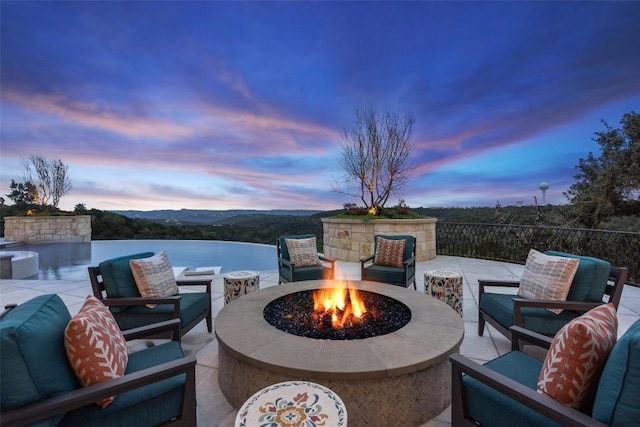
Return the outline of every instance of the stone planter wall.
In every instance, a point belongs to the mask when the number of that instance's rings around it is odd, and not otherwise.
[[[410,235],[416,237],[416,261],[424,261],[434,259],[436,255],[436,218],[410,219],[384,219],[368,220],[323,218],[323,255],[343,261],[355,262],[373,254],[374,244],[374,235],[380,234],[391,235]]]
[[[78,215],[76,216],[58,216],[42,217],[38,216],[12,217],[5,217],[5,241],[19,242],[68,241],[91,242],[91,215]]]

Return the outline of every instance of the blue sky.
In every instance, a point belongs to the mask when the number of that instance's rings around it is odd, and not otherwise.
[[[0,191],[8,194],[11,179],[22,180],[22,159],[34,154],[65,161],[75,190],[62,198],[60,208],[71,210],[78,202],[97,209],[336,209],[358,200],[332,191],[332,182],[344,175],[338,164],[341,129],[349,124],[357,107],[386,106],[415,115],[412,162],[418,163],[404,192],[391,198],[390,205],[403,198],[410,206],[490,206],[541,201],[538,183],[548,181],[546,203],[567,203],[562,193],[570,187],[578,160],[599,147],[591,138],[602,129],[601,118],[617,128],[623,113],[640,110],[640,2],[68,2],[0,2],[0,151]]]

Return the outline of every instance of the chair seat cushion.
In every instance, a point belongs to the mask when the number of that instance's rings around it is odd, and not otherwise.
[[[579,265],[567,296],[567,300],[576,301],[581,301],[600,302],[604,293],[611,268],[611,264],[604,260],[596,258],[571,254],[562,252],[550,251],[546,251],[545,254],[555,256],[575,258],[579,259]]]
[[[331,276],[331,268],[327,267],[323,265],[314,265],[316,266],[295,267],[295,281],[314,280],[320,280],[324,279],[329,280],[333,279]],[[284,278],[290,282],[292,281],[291,275],[291,269],[287,268],[281,268],[280,273]]]
[[[560,426],[558,424],[525,405],[508,398],[494,389],[466,375],[463,379],[470,416],[482,425],[496,427],[506,426],[513,427],[538,425],[551,426]],[[534,390],[535,390],[542,362],[524,353],[516,351],[506,354],[486,363],[485,366]]]
[[[128,425],[137,427],[159,425],[164,424],[181,413],[183,387],[186,375],[182,374],[177,376],[130,391],[119,394],[111,405],[103,409],[95,405],[89,405],[67,413],[61,422],[61,426],[75,426],[79,425],[104,426]],[[125,375],[185,357],[180,345],[176,340],[167,343],[130,354]]]
[[[574,311],[564,310],[559,315],[542,308],[522,307],[523,327],[547,336],[554,336],[567,322],[582,314]],[[513,299],[517,295],[484,292],[480,300],[480,309],[507,329],[513,325]]]
[[[405,285],[404,268],[399,268],[374,264],[364,268],[364,272],[362,280],[367,280],[381,282],[385,283]],[[412,265],[408,270],[408,275],[411,277],[415,269]]]
[[[64,347],[64,330],[71,317],[67,308],[58,295],[43,295],[34,298],[14,308],[0,320],[0,395],[2,411],[13,409],[79,388],[79,384],[68,362]]]
[[[161,304],[151,308],[144,306],[133,306],[121,311],[114,311],[113,314],[121,329],[125,330],[171,319],[173,311],[173,305]],[[180,315],[181,327],[190,323],[210,308],[210,297],[208,293],[204,292],[180,293]]]
[[[637,320],[623,335],[614,346],[607,360],[599,383],[593,411],[593,417],[611,426],[623,426],[640,425],[640,405],[637,400],[640,395],[640,320]]]
[[[143,253],[133,254],[104,261],[99,264],[100,271],[104,284],[106,293],[109,298],[140,297],[140,295],[130,265],[130,260],[135,259],[147,258],[153,256],[154,252],[145,252]]]

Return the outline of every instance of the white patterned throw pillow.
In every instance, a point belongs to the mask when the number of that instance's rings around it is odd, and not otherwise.
[[[294,239],[284,239],[289,253],[290,262],[298,267],[303,266],[311,266],[320,264],[317,252],[316,237],[310,237],[312,238]]]
[[[130,264],[137,287],[142,297],[158,297],[176,295],[179,293],[172,267],[167,256],[166,252],[163,250],[148,258],[134,259],[130,260]]]
[[[565,301],[568,294],[579,264],[579,259],[573,258],[546,255],[535,250],[531,249],[528,255],[524,272],[521,279],[518,292],[518,296],[523,298],[543,300],[561,301]],[[548,309],[557,314],[561,312],[561,309]]]

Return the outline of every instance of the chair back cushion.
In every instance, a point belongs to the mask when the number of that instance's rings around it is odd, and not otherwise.
[[[131,259],[147,258],[153,256],[154,252],[146,252],[124,256],[104,261],[99,265],[106,292],[108,298],[121,298],[140,297],[140,295],[129,263]]]
[[[68,362],[64,347],[64,330],[71,317],[67,308],[58,295],[43,295],[34,298],[13,309],[0,320],[0,379],[0,395],[2,411],[13,409],[70,391],[80,387]]]
[[[88,296],[80,311],[71,320],[65,329],[64,344],[68,359],[76,376],[84,386],[97,384],[120,377],[124,374],[128,360],[127,345],[125,339],[112,314],[102,302],[93,296]],[[95,402],[103,408],[112,403],[116,396],[112,396]]]
[[[595,308],[571,321],[557,332],[554,338],[545,358],[537,386],[538,391],[568,406],[581,410],[592,405],[601,371],[616,340],[618,324],[615,307],[610,303]]]
[[[637,320],[623,335],[614,346],[606,362],[598,387],[592,416],[610,426],[626,426],[637,425],[640,421],[640,406],[639,402],[640,390],[640,320]]]
[[[566,300],[569,290],[579,264],[579,259],[546,255],[531,248],[528,255],[518,291],[518,296],[524,298],[541,300],[562,301]],[[559,314],[562,309],[549,309]]]
[[[285,239],[286,246],[289,253],[291,263],[295,264],[297,266],[311,266],[321,264],[318,256],[316,238],[314,235],[314,237],[306,238]]]
[[[567,300],[574,301],[585,301],[598,302],[602,301],[604,293],[610,273],[611,265],[610,263],[601,259],[585,256],[575,255],[562,252],[550,251],[546,251],[545,254],[555,256],[576,258],[580,260],[576,273],[567,296]]]
[[[403,261],[409,259],[414,253],[414,237],[409,235],[375,235],[374,238],[374,255],[377,251],[378,237],[389,240],[406,240],[406,242],[403,253]]]
[[[279,237],[279,241],[281,253],[281,257],[285,259],[290,261],[290,254],[286,243],[286,239],[302,239],[315,238],[315,234],[306,234],[302,235],[284,235]]]

